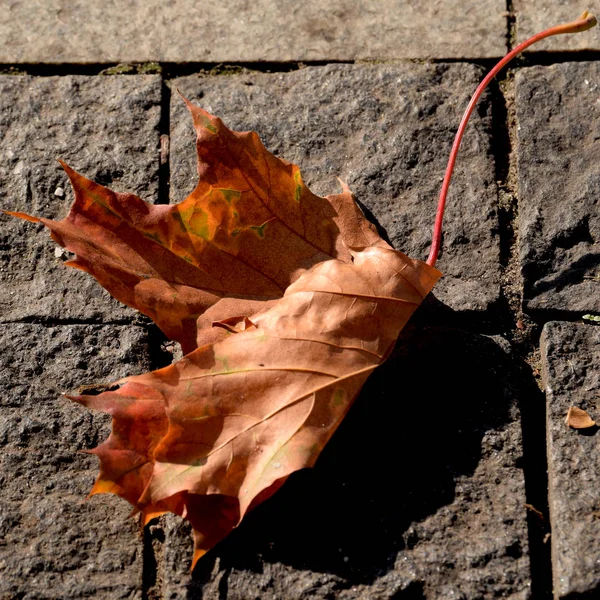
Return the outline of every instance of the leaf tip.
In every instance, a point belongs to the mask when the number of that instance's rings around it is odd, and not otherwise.
[[[85,406],[86,405],[86,401],[84,396],[78,395],[79,396],[71,395],[66,392],[60,392],[61,395],[69,400],[73,401],[77,403]]]
[[[39,218],[21,212],[15,211],[1,210],[0,212],[7,215],[25,220],[31,222],[35,223],[40,222]]]
[[[156,510],[149,508],[151,509],[142,509],[141,512],[141,523],[143,527],[149,524],[152,520],[157,518],[169,511],[161,510]],[[141,511],[138,509],[136,507],[132,512],[131,516],[133,516]]]
[[[61,166],[65,172],[66,172],[70,179],[72,179],[72,176],[77,175],[77,174],[66,162],[61,159],[57,159],[57,161]]]
[[[187,98],[180,90],[180,89],[175,86],[172,88],[180,97],[186,104],[190,104],[190,102]]]
[[[352,195],[352,193],[349,187],[346,182],[339,177],[336,177],[337,180],[339,184],[342,189],[342,193],[344,194],[348,194]]]
[[[67,175],[70,181],[71,185],[76,193],[81,190],[87,188],[91,185],[100,185],[96,184],[79,173],[72,168],[66,163],[59,159],[57,159],[59,163]]]
[[[190,100],[185,96],[183,94],[178,88],[175,88],[175,90],[185,104],[187,108],[192,115],[194,114],[194,111],[199,109],[199,107],[197,106]]]

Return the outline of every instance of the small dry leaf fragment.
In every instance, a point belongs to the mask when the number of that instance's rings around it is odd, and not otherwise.
[[[539,519],[543,521],[544,517],[543,513],[531,504],[525,502],[524,506],[525,508],[536,515]]]
[[[583,429],[593,427],[597,425],[596,423],[589,415],[585,410],[578,408],[574,406],[571,406],[568,411],[565,419],[565,423],[569,426],[575,429]]]

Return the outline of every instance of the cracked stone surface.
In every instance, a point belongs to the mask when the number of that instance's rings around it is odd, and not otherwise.
[[[598,291],[598,276],[600,272],[600,217],[597,203],[600,196],[600,177],[597,158],[600,151],[600,63],[584,62],[559,64],[548,67],[533,67],[520,70],[516,77],[517,155],[519,200],[519,258],[524,281],[524,308],[533,312],[550,311],[554,314],[600,312],[600,295]]]
[[[600,328],[582,324],[551,322],[544,327],[542,338],[542,349],[547,406],[548,459],[550,513],[552,528],[552,550],[555,598],[592,598],[600,595],[600,497],[598,493],[598,482],[600,478],[600,453],[598,447],[598,427],[577,431],[565,425],[565,416],[571,405],[586,410],[593,420],[600,422],[600,374],[598,370],[600,359]]]
[[[134,519],[128,519],[130,506],[113,495],[100,495],[84,501],[97,475],[97,459],[80,451],[94,447],[108,436],[111,419],[106,415],[96,414],[60,396],[61,392],[76,392],[78,385],[106,383],[150,367],[145,329],[135,326],[70,325],[50,327],[33,324],[0,324],[0,442],[0,598],[44,599],[92,597],[97,598],[142,598],[142,537]],[[19,349],[14,352],[5,352],[7,348]]]
[[[299,472],[271,499],[247,516],[239,528],[199,562],[191,579],[189,573],[192,545],[188,528],[173,516],[158,523],[165,541],[157,572],[163,598],[294,600],[304,598],[377,599],[406,598],[530,598],[530,585],[524,483],[521,467],[521,428],[517,403],[522,393],[519,373],[506,341],[447,329],[409,327],[391,359],[371,377],[351,413],[325,449],[315,468]],[[448,357],[437,367],[435,380],[431,379],[428,365],[434,356]],[[425,377],[429,380],[425,391],[421,385]]]
[[[555,25],[572,21],[578,18],[586,8],[598,16],[598,8],[591,3],[575,3],[569,0],[537,0],[533,2],[526,0],[513,0],[513,10],[516,15],[516,33],[517,43],[522,42],[539,32]],[[547,51],[553,51],[600,50],[600,31],[597,27],[586,32],[576,35],[561,35],[548,39],[536,44],[532,52]]]
[[[230,76],[194,76],[173,80],[173,87],[193,101],[219,117],[232,129],[257,131],[266,147],[273,153],[300,166],[306,183],[317,193],[324,195],[339,191],[336,176],[347,182],[369,218],[376,222],[394,246],[413,257],[427,259],[437,199],[455,130],[469,97],[482,76],[482,70],[471,65],[398,65],[334,65],[306,68],[289,73],[263,74],[249,71]],[[478,312],[492,307],[500,298],[500,275],[497,201],[489,103],[483,102],[473,119],[463,143],[448,204],[442,255],[437,265],[444,275],[433,294],[454,310]],[[174,92],[171,103],[171,202],[181,201],[194,187],[197,180],[195,141],[191,120],[180,97]]]
[[[121,192],[133,192],[148,201],[156,201],[158,196],[159,134],[161,79],[157,76],[120,76],[102,77],[68,76],[56,77],[0,76],[0,209],[25,212],[37,216],[60,219],[66,215],[73,199],[68,179],[56,159],[60,158],[87,177]],[[70,255],[55,244],[43,226],[0,215],[0,322],[34,319],[115,321],[135,318],[136,313],[112,299],[90,276],[61,265]]]
[[[503,0],[485,0],[472,4],[467,11],[459,0],[432,0],[426,3],[407,2],[400,0],[366,0],[360,3],[349,0],[336,0],[326,3],[310,0],[299,3],[294,0],[231,0],[224,2],[219,0],[164,2],[157,0],[109,0],[99,4],[90,0],[30,2],[17,0],[9,3],[0,26],[0,63],[80,63],[161,61],[166,62],[219,62],[339,60],[436,57],[451,58],[500,56],[505,53],[506,9]]]

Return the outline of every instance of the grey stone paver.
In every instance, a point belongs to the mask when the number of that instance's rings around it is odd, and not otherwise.
[[[597,158],[600,151],[600,62],[558,64],[548,67],[533,67],[519,71],[516,78],[517,158],[518,162],[520,262],[524,280],[524,307],[531,311],[562,311],[580,314],[600,311],[600,297],[597,277],[600,273],[600,255],[597,248],[600,238],[600,216],[596,205],[600,191],[600,181]]]
[[[173,86],[191,100],[220,117],[231,129],[257,131],[266,147],[273,153],[301,166],[304,180],[318,194],[338,193],[337,176],[346,181],[358,200],[387,233],[393,245],[414,258],[427,259],[439,188],[456,128],[471,93],[483,72],[473,65],[333,65],[307,68],[284,74],[262,74],[250,71],[235,76],[190,77],[173,80]],[[500,295],[500,281],[497,197],[491,143],[489,105],[483,104],[480,117],[476,114],[465,139],[450,196],[445,227],[443,254],[437,266],[445,274],[433,294],[455,310],[484,311],[497,302]],[[171,140],[171,201],[181,201],[195,186],[197,175],[194,136],[190,117],[178,94],[172,95]]]
[[[590,2],[577,3],[570,0],[537,0],[533,2],[529,0],[514,0],[513,9],[516,14],[516,35],[518,44],[539,32],[555,25],[576,20],[586,8],[598,16],[598,3]],[[600,50],[600,31],[597,27],[582,34],[556,36],[538,43],[530,52],[551,51]]]
[[[0,510],[0,598],[46,599],[91,597],[98,598],[142,598],[142,538],[135,520],[127,518],[131,511],[127,503],[111,495],[101,495],[84,502],[97,474],[97,459],[79,452],[93,447],[108,436],[111,418],[94,413],[60,396],[61,391],[75,393],[79,385],[111,382],[127,374],[149,369],[146,334],[143,328],[78,325],[47,327],[31,324],[0,324]]]
[[[569,407],[574,406],[586,410],[594,420],[600,421],[600,374],[598,367],[600,360],[600,327],[568,323],[550,322],[543,328],[542,349],[544,365],[544,381],[547,398],[547,418],[550,514],[552,523],[552,543],[554,590],[555,598],[596,597],[600,594],[600,496],[598,489],[600,478],[600,457],[597,428],[577,431],[570,428],[564,422]]]
[[[50,218],[64,218],[74,198],[68,180],[56,159],[62,159],[85,176],[122,192],[131,191],[150,201],[157,201],[158,189],[161,80],[159,76],[123,76],[101,77],[70,76],[56,77],[0,76],[0,209],[19,211]],[[0,322],[33,318],[114,320],[134,317],[134,312],[113,300],[86,274],[63,266],[67,253],[62,254],[43,227],[0,214]]]
[[[484,0],[467,6],[458,0],[435,0],[425,3],[406,2],[401,0],[366,0],[360,3],[349,0],[337,0],[325,3],[318,0],[258,0],[251,3],[246,0],[221,0],[164,2],[159,0],[110,0],[100,3],[89,0],[77,0],[67,3],[57,0],[40,2],[9,2],[0,24],[0,63],[73,63],[162,61],[173,62],[224,62],[338,60],[441,57],[450,58],[499,56],[505,52],[506,17],[505,4],[502,0]]]
[[[505,341],[447,329],[408,329],[397,352],[372,376],[353,410],[325,450],[315,468],[295,474],[275,496],[246,517],[240,528],[200,561],[191,580],[187,574],[191,552],[190,531],[171,516],[165,523],[165,548],[158,572],[164,598],[245,599],[286,600],[339,598],[345,600],[384,598],[530,598],[528,545],[519,410],[519,373]],[[429,364],[439,356],[435,380],[431,378]]]

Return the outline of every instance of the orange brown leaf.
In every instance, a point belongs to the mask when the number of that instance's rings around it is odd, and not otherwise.
[[[113,415],[111,437],[91,452],[100,458],[100,473],[91,493],[113,492],[124,498],[142,513],[144,522],[168,510],[189,519],[195,534],[194,562],[238,524],[248,510],[274,493],[294,470],[312,466],[350,407],[369,374],[388,356],[402,328],[441,275],[435,268],[401,254],[383,241],[360,211],[345,185],[341,194],[320,198],[305,187],[298,167],[269,154],[254,133],[236,133],[201,109],[189,104],[197,133],[200,182],[190,196],[177,206],[151,206],[131,194],[118,194],[86,179],[65,166],[77,196],[68,218],[58,222],[42,219],[56,241],[77,255],[69,264],[89,272],[118,299],[146,313],[189,354],[172,366],[117,382],[121,387],[95,396],[83,395],[72,398],[86,406]]]

